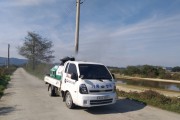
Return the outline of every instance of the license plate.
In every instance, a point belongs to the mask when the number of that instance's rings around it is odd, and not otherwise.
[[[97,100],[100,100],[109,99],[109,96],[99,96],[98,95]]]

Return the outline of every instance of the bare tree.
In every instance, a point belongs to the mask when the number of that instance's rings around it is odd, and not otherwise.
[[[52,55],[54,51],[50,49],[53,47],[52,41],[50,41],[45,38],[43,38],[38,34],[34,32],[28,32],[28,35],[25,37],[23,45],[20,47],[18,47],[18,51],[20,55],[24,56],[26,58],[30,61],[32,62],[33,71],[35,68],[35,63],[38,62],[49,62],[55,57]]]

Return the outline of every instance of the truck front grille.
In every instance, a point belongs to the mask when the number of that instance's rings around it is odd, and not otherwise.
[[[110,89],[106,89],[108,90],[90,90],[89,92],[93,93],[100,92],[112,92],[114,90]]]
[[[90,105],[99,105],[103,104],[112,103],[113,101],[113,99],[107,99],[103,100],[90,100]]]

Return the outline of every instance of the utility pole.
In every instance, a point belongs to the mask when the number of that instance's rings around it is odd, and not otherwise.
[[[8,59],[7,68],[9,68],[10,60],[9,56],[10,58],[10,44],[8,44]]]
[[[76,24],[75,37],[75,51],[77,55],[79,48],[79,30],[80,16],[80,3],[81,5],[80,1],[82,0],[77,0],[76,3]]]

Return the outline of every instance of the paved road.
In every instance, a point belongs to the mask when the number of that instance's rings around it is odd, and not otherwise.
[[[89,109],[85,108],[78,107],[73,110],[68,109],[62,101],[62,97],[49,97],[47,90],[47,87],[42,80],[37,79],[36,77],[32,76],[27,73],[21,68],[20,68],[15,71],[12,77],[12,79],[9,85],[8,89],[6,89],[5,94],[0,101],[0,120],[179,120],[180,114],[169,112],[152,107],[143,105],[139,103],[130,100],[122,99],[118,100],[116,104],[109,106],[90,108]]]

